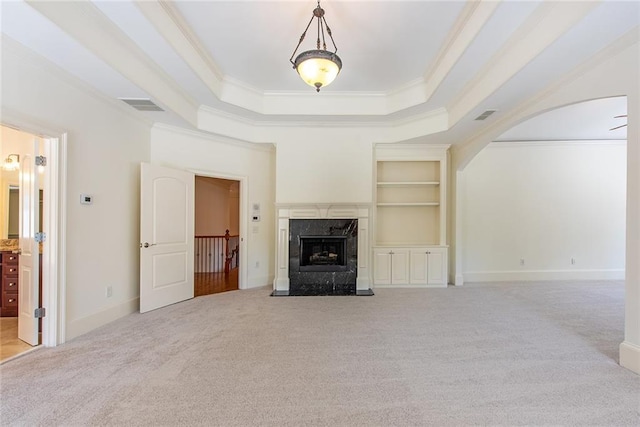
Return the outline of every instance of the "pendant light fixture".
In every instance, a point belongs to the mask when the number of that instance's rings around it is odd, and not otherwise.
[[[306,83],[315,88],[318,93],[321,87],[327,86],[336,78],[342,67],[342,62],[336,53],[337,49],[331,30],[327,24],[324,16],[325,12],[320,6],[319,0],[317,6],[313,11],[313,14],[298,43],[290,59],[294,69],[296,69],[300,76]],[[317,19],[317,32],[316,49],[302,52],[295,59],[293,59],[297,51],[304,39],[308,30],[314,19]],[[325,31],[329,35],[334,48],[333,52],[327,50],[325,39]]]

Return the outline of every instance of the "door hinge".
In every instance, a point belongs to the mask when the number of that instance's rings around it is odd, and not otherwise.
[[[44,318],[46,315],[46,311],[44,307],[39,307],[41,308],[36,308],[34,311],[34,318]]]
[[[36,156],[35,159],[35,165],[38,166],[46,166],[47,162],[47,160],[45,156]]]
[[[43,243],[46,239],[46,233],[42,232],[37,232],[36,234],[35,232],[34,238],[36,243]]]

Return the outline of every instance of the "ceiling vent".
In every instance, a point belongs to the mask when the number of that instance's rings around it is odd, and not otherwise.
[[[149,99],[133,98],[118,98],[121,100],[136,109],[140,111],[155,111],[160,112],[165,111]]]
[[[484,120],[488,118],[490,116],[498,110],[487,110],[484,112],[476,118],[474,119],[477,120]]]

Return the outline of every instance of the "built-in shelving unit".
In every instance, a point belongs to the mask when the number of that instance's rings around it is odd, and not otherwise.
[[[446,197],[447,155],[448,145],[378,144],[375,150],[375,214],[374,283],[380,285],[427,286],[431,285],[446,286],[447,257],[446,234]],[[426,257],[423,261],[420,256]]]

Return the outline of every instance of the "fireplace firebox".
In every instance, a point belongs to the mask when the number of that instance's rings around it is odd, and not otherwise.
[[[346,259],[346,250],[347,236],[300,236],[300,264],[299,271],[319,271],[323,272],[332,271],[345,271],[347,266]]]

